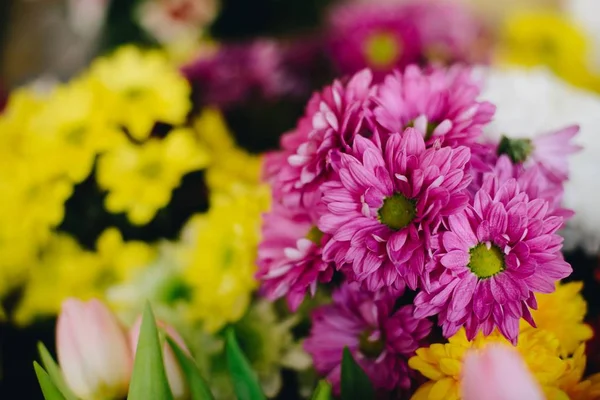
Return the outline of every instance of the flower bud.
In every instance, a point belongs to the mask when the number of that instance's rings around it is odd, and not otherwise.
[[[173,351],[167,341],[162,339],[163,352],[163,360],[165,370],[171,391],[175,400],[184,400],[189,399],[189,388],[183,372]],[[162,338],[166,336],[170,337],[179,347],[183,351],[189,356],[191,355],[182,338],[174,328],[161,321],[157,321],[157,326]],[[129,334],[130,346],[134,358],[141,327],[142,320],[140,316],[130,330]]]
[[[536,400],[543,400],[544,396],[538,384],[518,352],[510,346],[498,344],[499,345],[490,345],[480,351],[471,351],[466,354],[462,374],[462,399],[467,400],[515,400],[519,399]]]
[[[133,361],[126,334],[113,314],[99,301],[95,299],[88,302],[84,302],[74,299],[68,299],[62,303],[62,309],[57,322],[56,334],[58,359],[66,382],[73,392],[82,400],[108,399],[125,397],[127,393],[132,371]]]

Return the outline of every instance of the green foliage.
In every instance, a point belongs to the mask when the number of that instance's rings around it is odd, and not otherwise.
[[[185,354],[182,350],[171,338],[166,338],[175,355],[184,374],[190,390],[192,400],[215,400],[206,382],[200,373],[194,361]]]
[[[141,327],[137,346],[133,372],[128,395],[128,400],[173,400],[173,398],[168,382],[164,368],[161,345],[155,319],[153,313],[149,304],[147,304],[143,314]]]
[[[348,348],[346,347],[343,352],[341,379],[341,396],[342,400],[363,400],[374,399],[375,395],[373,387],[368,377],[361,367],[357,364]]]
[[[45,400],[66,400],[58,388],[56,387],[48,373],[34,360],[33,366],[34,365],[35,372],[39,382]]]
[[[38,345],[38,349],[41,359],[42,364],[54,385],[62,394],[66,400],[77,400],[77,398],[70,389],[65,382],[61,371],[59,367],[48,351],[41,341]]]
[[[226,332],[226,356],[228,368],[233,382],[235,392],[237,396],[238,400],[264,400],[265,398],[257,378],[248,361],[242,352],[236,339],[234,330],[230,327]]]

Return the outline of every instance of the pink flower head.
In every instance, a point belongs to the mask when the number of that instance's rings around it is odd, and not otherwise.
[[[313,311],[312,318],[313,323],[310,335],[304,343],[305,350],[312,356],[316,370],[331,382],[335,393],[339,393],[343,348],[348,347],[355,359],[365,371],[377,389],[391,390],[396,388],[405,389],[410,388],[411,374],[407,365],[407,359],[423,344],[423,340],[429,335],[433,323],[425,319],[414,319],[412,305],[404,306],[396,310],[394,307],[395,297],[369,294],[361,291],[356,284],[345,284],[333,293],[333,304],[320,307]]]
[[[498,146],[498,153],[507,155],[515,164],[519,164],[526,168],[533,165],[537,165],[548,181],[558,184],[561,184],[568,179],[568,157],[582,148],[576,145],[571,142],[579,130],[578,126],[573,125],[562,129],[537,136],[531,139],[512,139],[505,137],[502,138]]]
[[[567,277],[573,269],[564,261],[561,251],[562,239],[556,232],[562,224],[562,217],[548,215],[548,203],[541,199],[530,199],[520,188],[516,180],[510,179],[501,185],[495,175],[491,174],[485,178],[483,186],[476,194],[471,205],[462,212],[450,216],[448,220],[448,231],[440,233],[432,243],[434,250],[433,262],[437,267],[432,274],[430,290],[419,292],[415,299],[415,316],[420,317],[438,314],[439,322],[446,337],[453,335],[464,325],[470,341],[481,330],[487,336],[496,326],[507,339],[516,345],[519,329],[519,321],[522,317],[535,327],[529,308],[537,308],[534,292],[549,293],[554,291],[556,281]]]
[[[404,7],[390,3],[361,3],[349,4],[343,4],[332,9],[329,15],[329,36],[328,51],[337,67],[342,73],[353,73],[367,67],[372,69],[377,77],[381,77],[395,68],[418,62],[421,55],[422,46],[420,40],[418,28],[415,22],[410,19],[410,15],[404,12]]]
[[[333,150],[348,151],[355,136],[365,132],[373,132],[367,120],[371,112],[369,107],[372,90],[372,74],[368,69],[353,76],[346,84],[337,81],[312,97],[308,104],[305,117],[301,119],[297,129],[282,138],[283,153],[290,155],[286,158],[271,156],[271,162],[268,168],[272,171],[276,169],[281,170],[272,180],[275,198],[285,204],[295,203],[284,197],[290,196],[293,200],[303,196],[308,192],[308,197],[314,198],[314,193],[326,178],[331,169],[330,154]],[[311,206],[302,199],[306,208]],[[278,168],[274,162],[282,163]]]
[[[565,221],[573,216],[573,212],[562,207],[562,202],[564,195],[564,189],[563,182],[554,179],[555,174],[548,174],[548,168],[535,161],[523,163],[514,163],[508,154],[498,154],[500,147],[496,144],[489,143],[485,144],[476,144],[471,147],[472,154],[471,161],[473,180],[469,188],[470,193],[475,194],[481,187],[485,177],[492,172],[498,179],[499,183],[504,183],[511,179],[516,179],[521,190],[527,194],[530,199],[542,199],[547,201],[549,206],[548,215],[562,216]],[[510,142],[515,146],[515,140]],[[569,151],[569,147],[565,146],[566,150]],[[565,162],[567,157],[562,156]]]
[[[476,51],[482,32],[481,26],[473,15],[462,5],[436,0],[414,0],[416,1],[389,2],[351,2],[334,7],[329,14],[329,31],[328,52],[339,70],[344,73],[353,73],[365,67],[371,68],[378,79],[395,68],[402,69],[412,63],[424,64],[441,61],[446,63],[461,62],[482,61],[481,52]]]
[[[420,278],[426,287],[429,282],[425,269],[429,239],[437,230],[444,218],[462,210],[469,203],[466,188],[471,180],[468,174],[469,149],[465,147],[452,148],[448,147],[427,149],[421,133],[412,127],[403,132],[390,135],[383,150],[373,142],[360,136],[355,137],[352,154],[337,153],[337,171],[340,178],[323,184],[323,200],[329,211],[320,218],[319,229],[333,236],[323,250],[324,260],[335,261],[338,268],[349,269],[348,278],[362,282],[368,290],[377,291],[385,287],[393,287],[399,291],[403,290],[406,283],[412,289],[416,288]]]
[[[481,350],[472,350],[467,353],[464,360],[461,383],[462,399],[467,400],[541,400],[546,399],[541,389],[522,358],[516,350],[507,345],[499,344],[492,344]]]
[[[323,261],[322,256],[322,244],[326,242],[328,238],[316,226],[316,219],[309,212],[298,209],[293,211],[282,205],[275,205],[272,211],[263,217],[263,240],[259,246],[257,263],[259,267],[257,277],[262,283],[262,292],[270,301],[286,296],[289,308],[294,311],[298,308],[305,296],[307,291],[313,296],[318,282],[327,282],[331,279],[334,269],[331,264]]]
[[[436,144],[446,146],[470,145],[478,139],[482,132],[482,127],[491,121],[496,107],[488,102],[476,100],[480,93],[480,86],[472,78],[470,69],[457,65],[447,69],[443,68],[433,68],[425,72],[415,66],[410,66],[402,73],[397,71],[387,76],[378,88],[377,99],[378,106],[374,110],[377,122],[390,133],[401,132],[408,126],[414,126],[424,134],[427,145]]]

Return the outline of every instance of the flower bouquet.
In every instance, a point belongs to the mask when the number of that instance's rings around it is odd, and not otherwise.
[[[594,139],[600,120],[600,97],[594,93],[597,76],[584,51],[560,41],[584,37],[556,14],[516,14],[493,26],[463,5],[441,1],[345,2],[328,8],[318,29],[290,37],[257,37],[236,41],[207,40],[209,22],[218,16],[217,2],[139,1],[131,14],[149,47],[133,44],[114,47],[66,82],[26,86],[12,91],[0,116],[0,180],[3,196],[0,219],[0,319],[14,330],[45,322],[55,333],[41,338],[34,370],[45,400],[350,399],[479,400],[600,399],[599,312],[597,299],[600,214],[596,211],[598,141]],[[123,3],[113,3],[107,12],[107,30]],[[555,36],[546,24],[555,24],[573,36]],[[539,38],[548,48],[534,47]]]

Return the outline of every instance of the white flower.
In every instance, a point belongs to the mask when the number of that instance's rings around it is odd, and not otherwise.
[[[524,69],[513,68],[511,69],[488,69],[482,71],[486,78],[482,98],[495,104],[497,108],[494,120],[485,130],[485,135],[490,138],[497,139],[503,134],[514,137],[530,137],[575,124],[580,125],[580,131],[574,141],[584,149],[573,155],[570,161],[570,177],[565,186],[564,206],[575,211],[575,215],[562,233],[565,238],[565,249],[569,250],[579,246],[592,255],[600,252],[600,97],[596,95],[570,86],[543,68]]]
[[[164,44],[171,44],[176,42],[197,39],[216,16],[218,5],[217,0],[147,0],[140,3],[140,5],[137,9],[137,15],[140,25],[151,35],[160,42]]]

